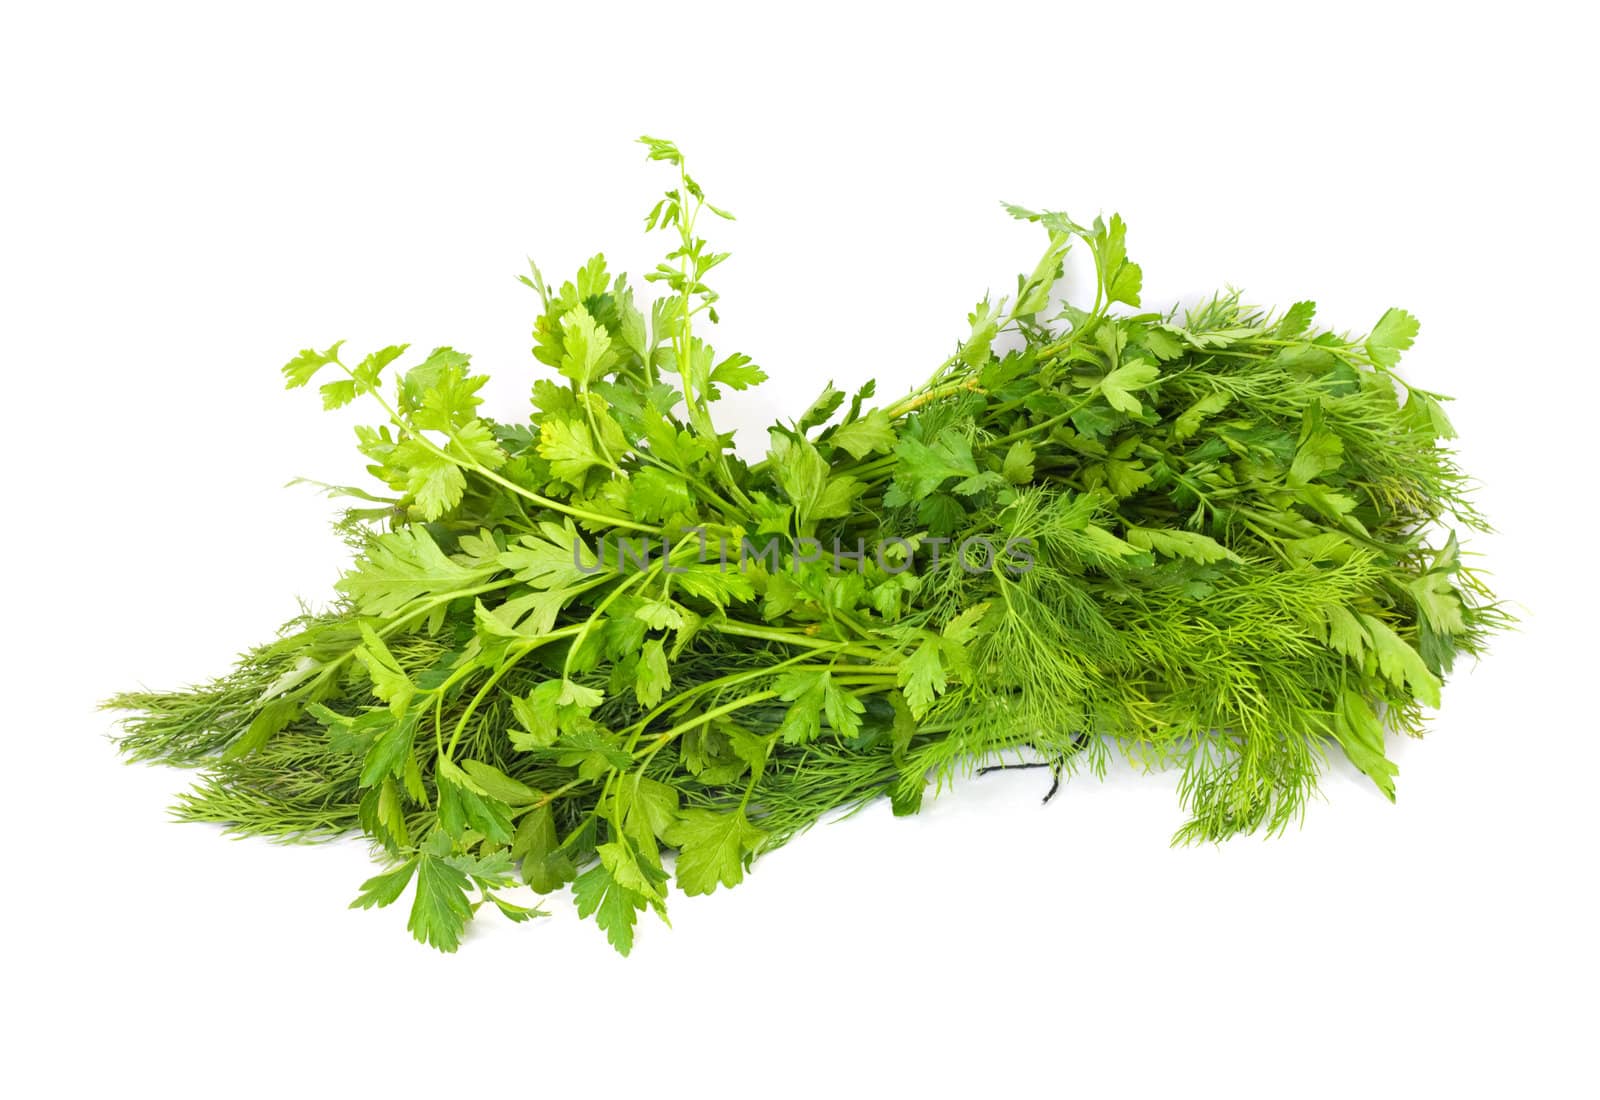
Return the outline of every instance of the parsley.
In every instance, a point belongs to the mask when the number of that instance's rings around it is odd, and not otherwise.
[[[282,368],[289,388],[316,386],[327,409],[363,402],[380,421],[357,432],[377,488],[332,489],[356,499],[339,528],[357,551],[329,611],[303,614],[219,681],[187,691],[120,695],[109,704],[131,711],[120,746],[129,756],[203,768],[179,815],[281,839],[364,832],[390,867],[360,886],[356,908],[409,904],[408,927],[420,942],[451,952],[485,904],[516,922],[543,912],[507,899],[508,889],[564,890],[626,955],[645,911],[664,917],[671,886],[692,895],[738,885],[753,861],[829,813],[887,795],[896,814],[916,812],[927,788],[1028,749],[1059,776],[1102,769],[1112,753],[1180,769],[1184,842],[1281,829],[1299,817],[1329,762],[1342,755],[1392,799],[1397,785],[1386,737],[1419,733],[1457,656],[1478,654],[1509,618],[1461,552],[1456,535],[1484,529],[1451,451],[1443,397],[1408,386],[1393,371],[1420,331],[1410,313],[1389,309],[1362,340],[1318,329],[1311,301],[1273,314],[1226,292],[1183,314],[1145,311],[1124,222],[1007,207],[1047,233],[1045,252],[1009,295],[979,301],[953,354],[913,393],[876,407],[870,380],[851,393],[832,384],[794,420],[772,426],[767,459],[747,466],[715,423],[715,402],[766,378],[751,356],[717,353],[707,340],[719,299],[709,281],[727,257],[702,236],[707,219],[732,216],[710,203],[671,141],[643,139],[674,179],[645,222],[668,240],[663,261],[643,277],[653,301],[597,255],[556,286],[535,267],[523,280],[539,298],[532,353],[550,372],[533,383],[529,418],[502,424],[481,412],[484,376],[451,347],[420,355],[399,343],[356,358],[342,343],[300,352]],[[1086,248],[1097,270],[1091,300],[1048,312],[1070,248]],[[839,545],[861,555],[843,564],[799,548]]]

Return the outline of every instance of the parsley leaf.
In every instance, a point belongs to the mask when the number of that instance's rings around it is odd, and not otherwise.
[[[730,888],[739,884],[751,860],[766,840],[766,834],[749,822],[742,808],[727,813],[704,810],[686,810],[666,832],[666,841],[679,849],[676,867],[676,880],[679,888],[689,895],[713,893],[719,884]]]

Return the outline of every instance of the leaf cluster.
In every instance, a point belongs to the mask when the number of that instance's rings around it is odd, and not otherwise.
[[[1363,339],[1317,328],[1310,301],[1271,313],[1226,292],[1183,314],[1145,310],[1124,222],[1007,208],[1047,232],[1046,251],[1010,294],[977,303],[952,354],[911,394],[881,405],[869,380],[851,392],[830,385],[795,419],[772,426],[766,460],[744,464],[712,417],[718,399],[766,378],[750,356],[715,352],[706,336],[719,297],[708,281],[727,258],[702,237],[702,216],[720,216],[672,143],[647,137],[648,154],[676,176],[644,221],[671,244],[644,284],[662,292],[649,302],[599,254],[557,286],[533,266],[523,280],[538,298],[530,350],[548,372],[531,385],[527,412],[503,422],[486,417],[470,357],[447,346],[419,356],[398,343],[357,358],[340,343],[298,354],[282,368],[289,388],[316,385],[329,409],[364,400],[379,419],[356,434],[377,488],[332,489],[356,498],[340,528],[358,549],[329,610],[303,613],[218,682],[185,691],[121,695],[128,755],[203,769],[179,815],[286,840],[364,833],[389,867],[360,887],[358,908],[408,903],[417,939],[448,952],[484,905],[520,922],[542,911],[507,900],[508,889],[566,890],[625,955],[645,911],[665,917],[670,886],[695,895],[739,885],[754,859],[826,816],[886,796],[901,814],[973,767],[1031,756],[1064,773],[1103,770],[1114,752],[1142,766],[1181,768],[1186,841],[1283,828],[1301,814],[1332,754],[1342,755],[1393,798],[1389,735],[1419,733],[1455,660],[1478,653],[1508,618],[1461,550],[1456,533],[1484,529],[1450,449],[1444,397],[1407,385],[1393,370],[1418,333],[1415,318],[1390,309]],[[846,561],[790,553],[724,566],[729,549],[772,538],[852,549],[895,539],[894,551]],[[1055,298],[1069,248],[1087,248],[1097,273],[1087,308]],[[1026,548],[1026,561],[957,569],[974,538]]]

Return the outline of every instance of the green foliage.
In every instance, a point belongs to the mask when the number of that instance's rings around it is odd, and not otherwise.
[[[684,811],[667,830],[664,839],[680,849],[676,867],[676,882],[689,895],[712,893],[718,885],[733,887],[740,883],[750,861],[766,839],[766,834],[751,824],[742,806],[726,813],[700,809]]]
[[[545,895],[570,885],[576,906],[626,955],[646,909],[664,916],[671,883],[690,895],[738,885],[754,860],[827,815],[886,795],[899,815],[974,766],[1029,750],[1064,773],[1103,770],[1110,755],[1181,769],[1182,841],[1282,829],[1300,816],[1321,774],[1340,754],[1392,799],[1398,773],[1384,746],[1392,733],[1418,734],[1456,657],[1477,654],[1508,618],[1464,560],[1454,532],[1483,529],[1450,450],[1442,397],[1406,386],[1392,371],[1419,331],[1410,314],[1390,309],[1364,340],[1316,330],[1309,301],[1274,316],[1225,293],[1184,314],[1138,313],[1143,281],[1120,216],[1081,225],[1060,213],[1007,208],[1046,230],[1046,249],[1009,298],[984,298],[967,316],[956,351],[912,394],[874,408],[871,381],[850,393],[831,384],[795,420],[772,427],[767,459],[747,466],[715,425],[711,405],[766,378],[746,354],[718,354],[704,338],[719,298],[708,280],[726,258],[701,236],[702,214],[720,216],[670,141],[643,139],[674,179],[644,220],[670,244],[645,281],[663,292],[649,303],[598,254],[559,286],[525,275],[538,300],[531,353],[549,370],[533,384],[528,419],[504,424],[479,415],[484,377],[451,347],[418,358],[396,343],[347,365],[342,343],[300,353],[282,368],[289,388],[319,384],[326,408],[366,401],[382,418],[357,436],[378,488],[360,490],[340,529],[357,550],[330,609],[298,618],[219,681],[183,692],[121,695],[127,755],[203,769],[178,813],[244,833],[302,840],[363,832],[389,868],[363,884],[354,906],[382,909],[412,894],[408,926],[418,940],[450,952],[486,903],[519,923],[541,912],[504,896],[521,885]],[[795,554],[740,564],[742,542],[774,535],[854,547],[903,540],[887,557],[840,568]],[[1048,317],[1068,249],[1079,244],[1094,258],[1093,300]]]

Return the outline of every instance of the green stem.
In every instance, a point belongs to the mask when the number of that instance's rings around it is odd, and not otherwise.
[[[908,414],[935,400],[965,392],[983,392],[975,377],[965,377],[942,385],[924,386],[888,406],[883,409],[892,420]],[[952,356],[934,377],[943,372],[954,359]]]
[[[1092,400],[1100,395],[1098,387],[1086,395],[1084,399],[1065,411],[1046,420],[990,441],[990,445],[1006,444],[1054,427],[1084,409]]]
[[[674,726],[660,734],[653,740],[646,751],[652,754],[680,734],[689,730],[706,724],[720,717],[738,710],[776,697],[779,693],[775,690],[768,689],[745,696],[731,702],[712,709]]]
[[[441,605],[460,599],[472,597],[507,587],[517,582],[513,576],[503,580],[469,589],[455,591],[439,595],[427,601],[420,606],[377,629],[376,633],[381,637],[386,638]],[[325,664],[316,676],[295,688],[289,698],[312,690],[346,663],[360,646],[359,641],[343,653]]]
[[[838,650],[847,655],[873,660],[882,656],[881,652],[857,643],[833,641],[775,628],[757,626],[724,619],[708,621],[705,626],[720,633],[804,647],[815,650]]]
[[[479,475],[492,482],[547,509],[602,525],[631,529],[653,534],[660,533],[660,528],[636,523],[630,520],[589,511],[562,503],[525,489],[472,459],[459,457],[438,446],[419,431],[412,428],[374,386],[366,391],[376,399],[398,429],[433,455]],[[335,363],[360,386],[353,371],[336,358]]]
[[[593,627],[602,617],[606,609],[631,586],[656,574],[663,564],[658,560],[649,570],[626,577],[612,588],[596,607],[589,617],[577,628],[577,637],[568,651],[562,670],[563,679],[570,679],[572,662],[579,652]]]

